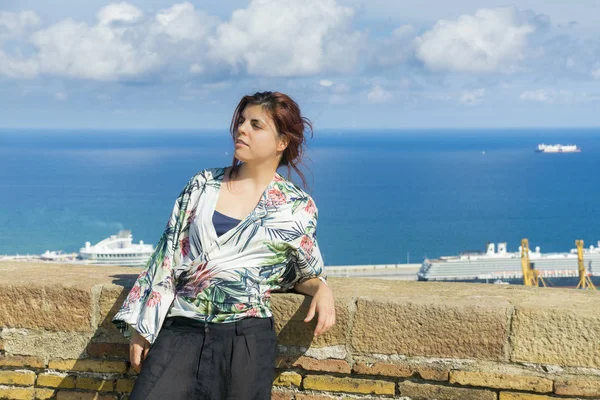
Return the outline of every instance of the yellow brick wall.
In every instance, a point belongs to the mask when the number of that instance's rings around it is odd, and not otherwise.
[[[434,363],[429,360],[406,358],[383,361],[378,357],[361,354],[355,357],[349,356],[344,359],[316,358],[305,355],[297,356],[281,354],[276,361],[277,373],[273,383],[273,400],[311,400],[342,399],[345,395],[367,396],[371,399],[403,396],[413,399],[472,400],[533,400],[591,398],[600,398],[600,377],[592,375],[543,374],[534,368],[527,369],[510,364],[492,364],[497,371],[490,371],[489,362],[476,363],[457,359],[455,365]],[[45,358],[36,356],[0,354],[0,399],[73,399],[124,400],[132,390],[137,375],[125,357],[114,355],[110,349],[110,342],[96,346],[111,357],[91,357],[76,359]]]

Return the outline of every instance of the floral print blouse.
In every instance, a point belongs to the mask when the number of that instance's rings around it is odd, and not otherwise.
[[[203,169],[195,174],[185,186],[176,200],[165,230],[144,269],[138,277],[124,302],[111,321],[129,338],[133,328],[152,344],[156,338],[165,318],[172,316],[186,316],[200,321],[226,323],[249,317],[271,317],[270,296],[273,291],[284,291],[292,289],[294,285],[315,276],[327,285],[323,261],[316,238],[316,230],[318,210],[311,196],[277,172],[265,190],[253,211],[230,230],[218,236],[211,221],[225,172],[225,167]]]

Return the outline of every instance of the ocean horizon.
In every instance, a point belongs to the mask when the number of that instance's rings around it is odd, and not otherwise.
[[[313,197],[319,210],[317,236],[326,265],[420,263],[423,259],[456,254],[463,251],[484,250],[487,242],[507,242],[508,251],[516,251],[522,238],[529,238],[530,249],[540,246],[542,252],[567,252],[574,248],[576,239],[583,239],[587,248],[600,240],[600,211],[594,204],[600,193],[600,128],[499,128],[495,129],[423,129],[381,130],[315,129],[314,140],[309,137],[304,170]],[[232,149],[228,130],[78,130],[0,129],[0,254],[40,254],[47,250],[78,251],[88,241],[93,244],[123,229],[131,230],[135,241],[155,245],[160,237],[178,193],[191,176],[201,169],[232,164]],[[533,152],[538,143],[576,144],[582,148],[582,153],[562,154],[541,154]],[[292,180],[301,186],[301,180],[293,173]],[[287,168],[278,171],[287,177]]]

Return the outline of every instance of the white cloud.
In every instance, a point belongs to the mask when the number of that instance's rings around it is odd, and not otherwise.
[[[571,104],[591,102],[600,100],[600,96],[583,91],[547,89],[537,89],[535,90],[528,90],[521,93],[520,98],[523,101],[529,101],[552,104]]]
[[[546,103],[552,102],[557,95],[556,91],[552,89],[548,90],[549,89],[538,89],[536,90],[528,90],[521,93],[520,99],[526,101],[532,101]]]
[[[11,78],[30,78],[35,77],[38,73],[38,66],[35,60],[24,59],[19,50],[13,51],[14,54],[8,54],[2,49],[3,45],[3,41],[12,39],[13,40],[18,39],[31,29],[38,25],[41,21],[39,17],[35,12],[29,11],[25,11],[17,13],[0,11],[0,76],[5,76]]]
[[[0,49],[0,76],[5,76],[11,78],[32,78],[38,75],[39,71],[38,65],[35,60],[25,60],[18,58],[12,57],[6,54]]]
[[[596,79],[600,79],[600,68],[598,68],[591,71],[591,73],[592,77]]]
[[[29,41],[36,49],[27,59],[18,54],[8,54],[0,48],[0,75],[11,77],[31,78],[41,74],[47,74],[103,81],[135,78],[158,69],[168,63],[175,64],[182,60],[198,54],[205,43],[202,39],[216,24],[216,19],[208,16],[203,11],[196,11],[191,3],[181,3],[160,11],[155,15],[145,19],[141,10],[130,4],[124,2],[110,4],[97,12],[97,24],[91,25],[68,18],[31,34]],[[14,32],[23,30],[25,26],[39,24],[39,17],[30,11],[18,14],[0,13],[0,39],[2,39],[2,28],[7,26]],[[196,74],[204,71],[204,66],[196,61],[190,68],[190,72]]]
[[[505,8],[497,9],[481,9],[473,15],[462,15],[456,20],[439,20],[433,28],[415,39],[416,55],[429,69],[438,70],[487,72],[494,71],[510,72],[514,70],[515,63],[523,58],[523,54],[527,41],[527,36],[535,30],[534,25],[521,22],[513,9]]]
[[[390,101],[392,98],[392,94],[389,92],[385,90],[378,85],[375,85],[370,91],[367,96],[368,101],[371,103],[384,103]]]
[[[331,80],[324,79],[319,81],[319,92],[323,95],[315,97],[315,101],[324,101],[330,104],[337,104],[335,105],[346,104],[351,101],[351,96],[346,95],[351,91],[351,87],[347,84],[342,82],[338,83],[334,82]]]
[[[413,35],[415,30],[413,26],[411,25],[402,25],[394,30],[392,34],[393,38],[404,38]]]
[[[459,100],[461,104],[470,105],[476,105],[481,103],[485,94],[485,88],[475,89],[477,90],[464,91],[462,92]]]
[[[138,21],[143,15],[142,11],[130,4],[124,2],[122,3],[113,3],[106,6],[99,11],[97,15],[100,24],[110,24],[114,22],[131,23]]]
[[[68,95],[64,92],[56,92],[54,98],[59,101],[64,101],[68,99]]]
[[[46,73],[98,80],[113,80],[123,77],[132,77],[148,71],[159,65],[161,60],[158,54],[145,46],[143,40],[134,44],[131,39],[137,32],[132,29],[124,27],[114,28],[102,22],[90,28],[86,23],[78,23],[69,18],[38,32],[32,36],[32,41],[38,48],[37,58],[41,71]]]
[[[199,74],[203,72],[204,71],[204,67],[200,64],[199,63],[195,63],[191,65],[189,71],[193,74]]]
[[[247,8],[234,11],[230,21],[219,26],[215,36],[209,40],[211,59],[229,64],[235,72],[245,68],[248,74],[263,76],[280,76],[311,75],[327,71],[348,71],[356,64],[362,34],[350,30],[349,24],[354,13],[352,9],[337,5],[335,0],[307,0],[300,2],[296,0],[253,0]]]
[[[40,17],[33,11],[24,11],[17,13],[0,11],[0,41],[2,38],[17,37],[23,34],[26,30],[39,24],[41,21]]]
[[[216,22],[216,19],[209,16],[201,10],[195,10],[194,5],[188,2],[176,4],[169,8],[161,11],[156,16],[156,29],[166,34],[174,41],[188,40],[195,41],[202,40]]]

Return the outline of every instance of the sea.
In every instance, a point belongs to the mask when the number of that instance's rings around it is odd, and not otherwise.
[[[542,252],[566,252],[575,247],[575,240],[582,239],[586,247],[600,243],[600,128],[514,129],[363,130],[316,130],[313,138],[308,138],[302,170],[319,211],[317,238],[326,265],[351,265],[421,263],[425,257],[432,258],[468,251],[484,251],[487,242],[507,242],[508,251],[517,251],[521,239],[527,238],[532,249],[539,245]],[[78,252],[87,240],[93,244],[123,229],[131,230],[134,242],[157,243],[166,224],[176,197],[192,175],[204,168],[231,166],[233,150],[228,130],[52,130],[0,129],[0,254],[40,254],[47,250]],[[583,150],[579,153],[543,154],[533,152],[538,143],[576,144]],[[291,179],[303,185],[292,170]],[[287,167],[278,171],[288,177]]]

